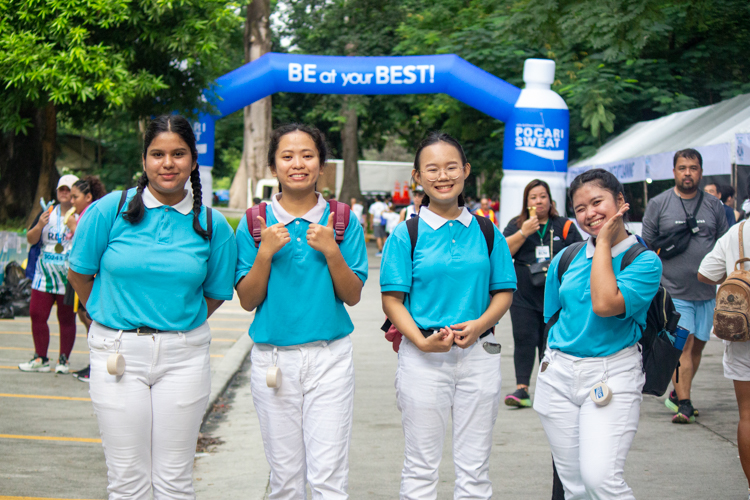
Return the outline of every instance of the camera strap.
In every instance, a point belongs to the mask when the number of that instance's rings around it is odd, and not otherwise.
[[[704,193],[701,189],[699,196],[697,204],[694,211],[692,215],[692,218],[696,218],[699,210],[702,204],[703,199],[704,195]],[[690,215],[687,210],[684,204],[683,198],[679,196],[678,197],[681,202],[682,207],[685,213],[686,217],[690,217]]]

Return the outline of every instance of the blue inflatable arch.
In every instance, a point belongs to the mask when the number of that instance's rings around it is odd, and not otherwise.
[[[194,126],[198,142],[199,164],[204,167],[212,167],[214,163],[214,121],[276,92],[379,95],[422,94],[445,93],[472,107],[506,123],[504,154],[504,171],[563,173],[567,171],[569,115],[563,100],[548,88],[554,78],[554,62],[545,60],[528,60],[524,72],[526,89],[522,90],[454,55],[370,57],[321,56],[269,53],[217,79],[215,86],[203,93],[218,111],[217,115],[202,114]],[[527,72],[531,61],[538,63],[536,69],[542,68],[540,80],[539,71],[527,79]]]

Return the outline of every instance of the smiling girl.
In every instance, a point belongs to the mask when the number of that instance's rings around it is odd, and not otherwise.
[[[232,229],[221,214],[202,206],[195,137],[190,123],[179,115],[163,115],[152,121],[144,135],[143,172],[136,188],[124,193],[112,193],[88,208],[77,228],[70,261],[70,280],[93,320],[88,339],[91,360],[90,393],[100,430],[108,470],[109,498],[193,498],[192,469],[199,429],[209,397],[210,387],[209,347],[212,333],[206,319],[226,300],[231,300],[237,250]],[[118,354],[125,359],[124,371],[118,373],[109,363]],[[188,181],[192,184],[192,195],[185,188]]]
[[[237,233],[239,261],[236,273],[236,287],[243,309],[257,312],[248,332],[253,340],[251,382],[253,399],[260,424],[266,457],[271,469],[269,499],[304,499],[307,482],[315,499],[347,499],[349,441],[351,437],[354,387],[354,374],[351,335],[354,328],[344,305],[357,305],[368,271],[364,236],[360,222],[351,216],[340,245],[335,240],[334,217],[329,204],[315,188],[328,156],[325,140],[320,130],[300,124],[289,124],[272,132],[268,153],[268,164],[282,190],[265,209],[265,219],[259,215],[260,241],[256,246],[245,215],[239,225]],[[280,385],[271,388],[267,383],[267,371],[275,365],[282,372]]]
[[[499,231],[488,219],[473,217],[464,205],[462,193],[471,168],[459,143],[450,135],[433,132],[421,143],[415,155],[413,177],[424,189],[423,205],[416,220],[418,229],[416,245],[412,248],[407,222],[401,223],[387,241],[381,265],[381,286],[383,311],[404,337],[400,346],[395,386],[405,437],[405,453],[400,492],[400,499],[435,499],[444,438],[449,419],[453,420],[453,453],[456,476],[454,498],[491,499],[492,487],[489,477],[489,459],[492,443],[492,432],[499,407],[501,383],[500,347],[493,334],[494,327],[510,306],[516,279],[508,247]],[[491,253],[481,223],[486,223],[490,229]]]
[[[559,312],[559,317],[549,330],[548,347],[540,366],[533,408],[539,415],[551,447],[556,468],[565,490],[565,499],[634,499],[633,493],[623,478],[625,460],[637,429],[644,381],[641,352],[636,344],[646,323],[647,310],[658,289],[661,277],[661,262],[654,252],[643,252],[623,270],[620,263],[630,246],[641,244],[625,230],[623,217],[630,206],[625,202],[623,187],[613,174],[601,169],[593,169],[576,177],[570,187],[570,196],[578,224],[590,237],[587,243],[574,245],[554,258],[548,271],[545,291],[544,316],[548,322]],[[571,251],[575,253],[561,281],[558,277],[558,268],[562,256]],[[613,394],[607,403],[606,392]],[[592,391],[597,385],[602,392]]]

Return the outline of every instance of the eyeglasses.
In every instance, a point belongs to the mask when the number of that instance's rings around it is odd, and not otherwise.
[[[431,167],[427,167],[423,172],[424,177],[427,181],[432,182],[437,181],[440,177],[441,172],[444,172],[449,179],[452,180],[458,179],[461,175],[463,171],[463,167],[456,165],[452,165],[445,168]]]

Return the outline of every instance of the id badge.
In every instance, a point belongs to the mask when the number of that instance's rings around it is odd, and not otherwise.
[[[537,246],[535,250],[535,255],[538,262],[541,262],[550,258],[550,250],[549,246]]]

